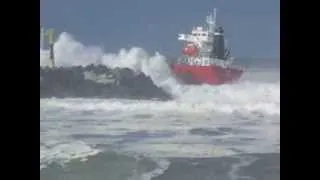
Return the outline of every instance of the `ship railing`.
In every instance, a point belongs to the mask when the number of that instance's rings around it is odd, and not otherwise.
[[[229,65],[233,62],[218,59],[214,58],[216,59],[210,59],[210,64],[212,64],[220,66],[225,68],[229,66],[231,66]]]
[[[225,68],[230,68],[243,69],[243,67],[242,66],[233,64],[234,60],[232,59],[227,60],[207,58],[205,57],[195,58],[181,57],[177,60],[177,64],[197,65],[201,66],[216,65]],[[197,61],[198,58],[201,61]]]
[[[242,66],[234,64],[234,60],[235,59],[231,58],[227,60],[213,59],[213,63],[225,68],[232,68],[239,69],[243,70],[244,68]]]

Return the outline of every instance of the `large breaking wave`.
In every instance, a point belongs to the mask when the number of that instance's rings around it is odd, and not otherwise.
[[[171,91],[173,93],[172,84],[177,84],[168,67],[165,57],[157,52],[151,56],[141,48],[135,47],[129,50],[121,49],[118,54],[105,54],[101,48],[93,46],[85,46],[77,41],[70,35],[66,33],[62,33],[58,38],[55,47],[56,64],[57,68],[54,69],[48,68],[49,59],[47,50],[40,49],[40,97],[120,97],[127,98],[154,98],[167,99],[171,98]]]

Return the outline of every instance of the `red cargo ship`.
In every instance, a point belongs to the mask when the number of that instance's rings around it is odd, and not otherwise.
[[[207,21],[208,27],[197,27],[193,28],[191,34],[180,34],[178,39],[185,42],[184,46],[182,50],[182,56],[175,61],[171,66],[173,72],[176,76],[182,83],[189,84],[204,84],[217,85],[235,82],[241,77],[244,71],[243,68],[234,65],[234,58],[230,56],[230,49],[225,47],[224,32],[222,26],[216,26],[216,9],[214,9],[214,12],[207,17]]]

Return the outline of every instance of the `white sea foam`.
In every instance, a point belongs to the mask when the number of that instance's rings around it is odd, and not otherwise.
[[[56,160],[65,161],[74,158],[81,158],[95,154],[99,151],[93,148],[95,144],[120,144],[123,151],[128,151],[136,152],[150,156],[165,157],[175,157],[180,156],[184,157],[225,156],[241,152],[279,152],[280,136],[280,81],[277,72],[252,72],[246,73],[243,79],[238,84],[217,86],[186,86],[179,84],[171,74],[164,56],[159,53],[151,55],[138,46],[128,50],[123,49],[116,53],[105,53],[101,48],[86,46],[78,42],[65,32],[59,36],[55,49],[57,66],[87,65],[93,63],[101,63],[113,67],[127,67],[150,76],[155,84],[174,95],[174,100],[163,102],[148,100],[127,100],[111,99],[107,100],[95,99],[40,99],[41,132],[40,159],[41,165]],[[229,128],[233,130],[223,135],[211,136],[204,136],[192,134],[190,129],[202,128],[215,129],[220,127]],[[139,137],[139,141],[130,140],[131,136],[126,133],[145,132],[152,134],[158,133],[157,137]],[[84,134],[109,135],[111,138],[85,138],[80,140],[71,138],[75,134]],[[45,51],[40,50],[40,65],[46,65]],[[53,139],[56,143],[48,145]],[[168,132],[172,135],[160,135]],[[246,141],[240,139],[253,139]]]

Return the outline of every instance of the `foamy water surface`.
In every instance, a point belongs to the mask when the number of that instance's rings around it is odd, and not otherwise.
[[[171,74],[165,61],[165,57],[158,53],[150,57],[142,48],[135,48],[128,50],[122,50],[116,54],[107,54],[97,47],[86,47],[64,32],[59,38],[55,48],[57,59],[57,64],[61,66],[86,65],[92,63],[102,63],[112,67],[126,67],[143,72],[151,77],[155,84],[175,96],[174,100],[168,101],[142,100],[108,99],[40,99],[40,170],[53,162],[63,164],[75,159],[85,160],[89,157],[105,151],[114,151],[128,155],[152,157],[167,160],[171,157],[220,157],[248,153],[280,153],[280,76],[278,70],[267,70],[261,69],[247,72],[240,82],[232,85],[212,86],[207,85],[197,86],[186,86],[179,84]],[[40,65],[45,65],[46,60],[40,56]],[[168,168],[169,160],[162,168]]]

